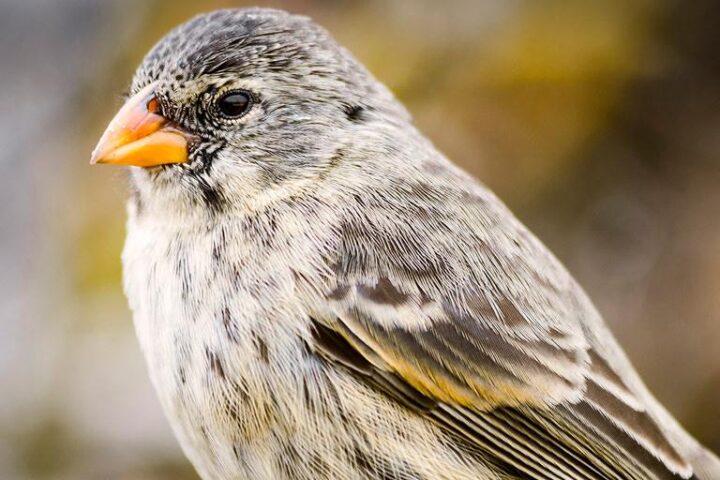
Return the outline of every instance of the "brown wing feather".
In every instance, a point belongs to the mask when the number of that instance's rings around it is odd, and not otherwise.
[[[529,335],[523,335],[521,314],[506,298],[496,301],[476,293],[467,301],[468,309],[462,310],[445,303],[437,304],[426,298],[425,305],[413,305],[411,298],[400,294],[388,279],[381,279],[376,286],[347,289],[345,298],[336,301],[346,305],[341,319],[350,331],[418,390],[440,400],[478,408],[491,408],[496,405],[543,405],[576,398],[580,394],[587,362],[586,346],[580,341],[562,342],[569,335],[580,336],[581,332],[562,333],[547,331],[545,336],[551,340],[554,334],[558,341],[548,342],[537,338],[543,336],[534,331]],[[391,312],[425,317],[424,322],[409,325],[377,322],[378,315]],[[352,305],[347,304],[348,298],[354,298]]]
[[[475,309],[478,319],[453,307],[427,308],[433,302],[427,298],[414,304],[414,299],[385,279],[370,287],[344,286],[342,295],[335,293],[331,302],[338,316],[318,322],[327,337],[331,330],[334,342],[317,341],[317,348],[327,357],[348,365],[347,357],[356,358],[351,367],[375,388],[425,415],[474,444],[489,457],[533,479],[673,479],[688,478],[685,461],[616,373],[598,352],[589,347],[581,350],[553,340],[550,331],[546,342],[535,336],[513,336],[500,333],[489,316],[507,314],[517,326],[525,322],[519,309],[512,307],[507,299],[499,311],[486,305]],[[385,311],[390,316],[415,314],[423,308],[437,317],[405,323],[409,328],[377,317]],[[496,316],[494,323],[507,321]]]

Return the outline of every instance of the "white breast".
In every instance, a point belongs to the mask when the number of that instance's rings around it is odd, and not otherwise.
[[[238,448],[249,444],[262,445],[302,397],[303,341],[306,326],[299,307],[294,302],[292,273],[283,270],[260,252],[241,244],[227,227],[195,229],[180,225],[172,226],[131,220],[123,256],[125,288],[134,317],[135,326],[148,366],[150,375],[166,414],[187,455],[206,478],[232,478],[239,475]]]

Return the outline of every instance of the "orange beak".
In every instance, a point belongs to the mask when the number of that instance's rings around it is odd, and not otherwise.
[[[158,114],[159,106],[154,93],[155,83],[145,87],[126,102],[109,124],[92,154],[90,164],[99,164],[129,165],[143,167],[149,167],[170,164],[186,163],[188,159],[188,147],[193,138],[190,134],[172,126],[165,117]]]

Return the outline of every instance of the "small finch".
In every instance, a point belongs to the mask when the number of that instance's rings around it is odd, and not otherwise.
[[[324,30],[305,17],[267,9],[223,10],[199,16],[169,33],[148,54],[134,75],[130,98],[114,118],[93,153],[92,163],[129,165],[132,186],[127,239],[123,255],[125,289],[154,388],[185,452],[203,479],[337,480],[676,479],[720,480],[720,461],[695,441],[649,393],[584,292],[565,269],[492,193],[450,162],[413,126],[409,115],[395,97]]]

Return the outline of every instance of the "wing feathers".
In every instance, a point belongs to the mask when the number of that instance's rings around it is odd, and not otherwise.
[[[517,476],[518,471],[529,478],[553,480],[576,479],[589,480],[604,479],[621,480],[628,479],[643,480],[651,478],[665,480],[683,478],[669,469],[638,440],[638,435],[629,427],[620,427],[621,419],[631,415],[637,429],[653,431],[661,437],[654,439],[661,445],[667,442],[649,418],[643,418],[644,412],[636,412],[617,399],[608,398],[598,385],[591,382],[586,399],[578,403],[546,408],[527,406],[521,408],[507,406],[486,410],[479,410],[452,400],[446,401],[429,391],[418,390],[411,379],[381,355],[372,355],[372,362],[365,357],[372,347],[362,342],[343,322],[336,321],[332,327],[315,320],[314,347],[322,356],[351,370],[374,388],[385,393],[396,401],[429,418],[475,445],[492,462],[509,475]],[[408,350],[427,355],[427,351],[415,340],[416,345]],[[407,341],[406,334],[392,337],[393,342]],[[374,341],[388,342],[391,338],[374,336]],[[445,368],[436,363],[433,368]],[[629,411],[620,412],[622,406]]]
[[[690,471],[683,459],[612,367],[593,349],[578,351],[558,342],[509,337],[496,331],[489,323],[463,316],[452,319],[413,321],[414,328],[410,329],[374,319],[378,309],[363,307],[365,301],[391,303],[396,316],[412,298],[386,281],[374,287],[347,288],[336,298],[355,301],[339,311],[337,318],[315,322],[314,347],[322,356],[351,370],[371,386],[475,445],[490,462],[495,462],[507,475],[549,480],[582,479],[655,479],[659,480],[688,478],[677,473]],[[506,321],[521,322],[518,311],[504,305]],[[547,402],[562,388],[566,399]],[[577,372],[583,372],[581,385],[577,385]]]

